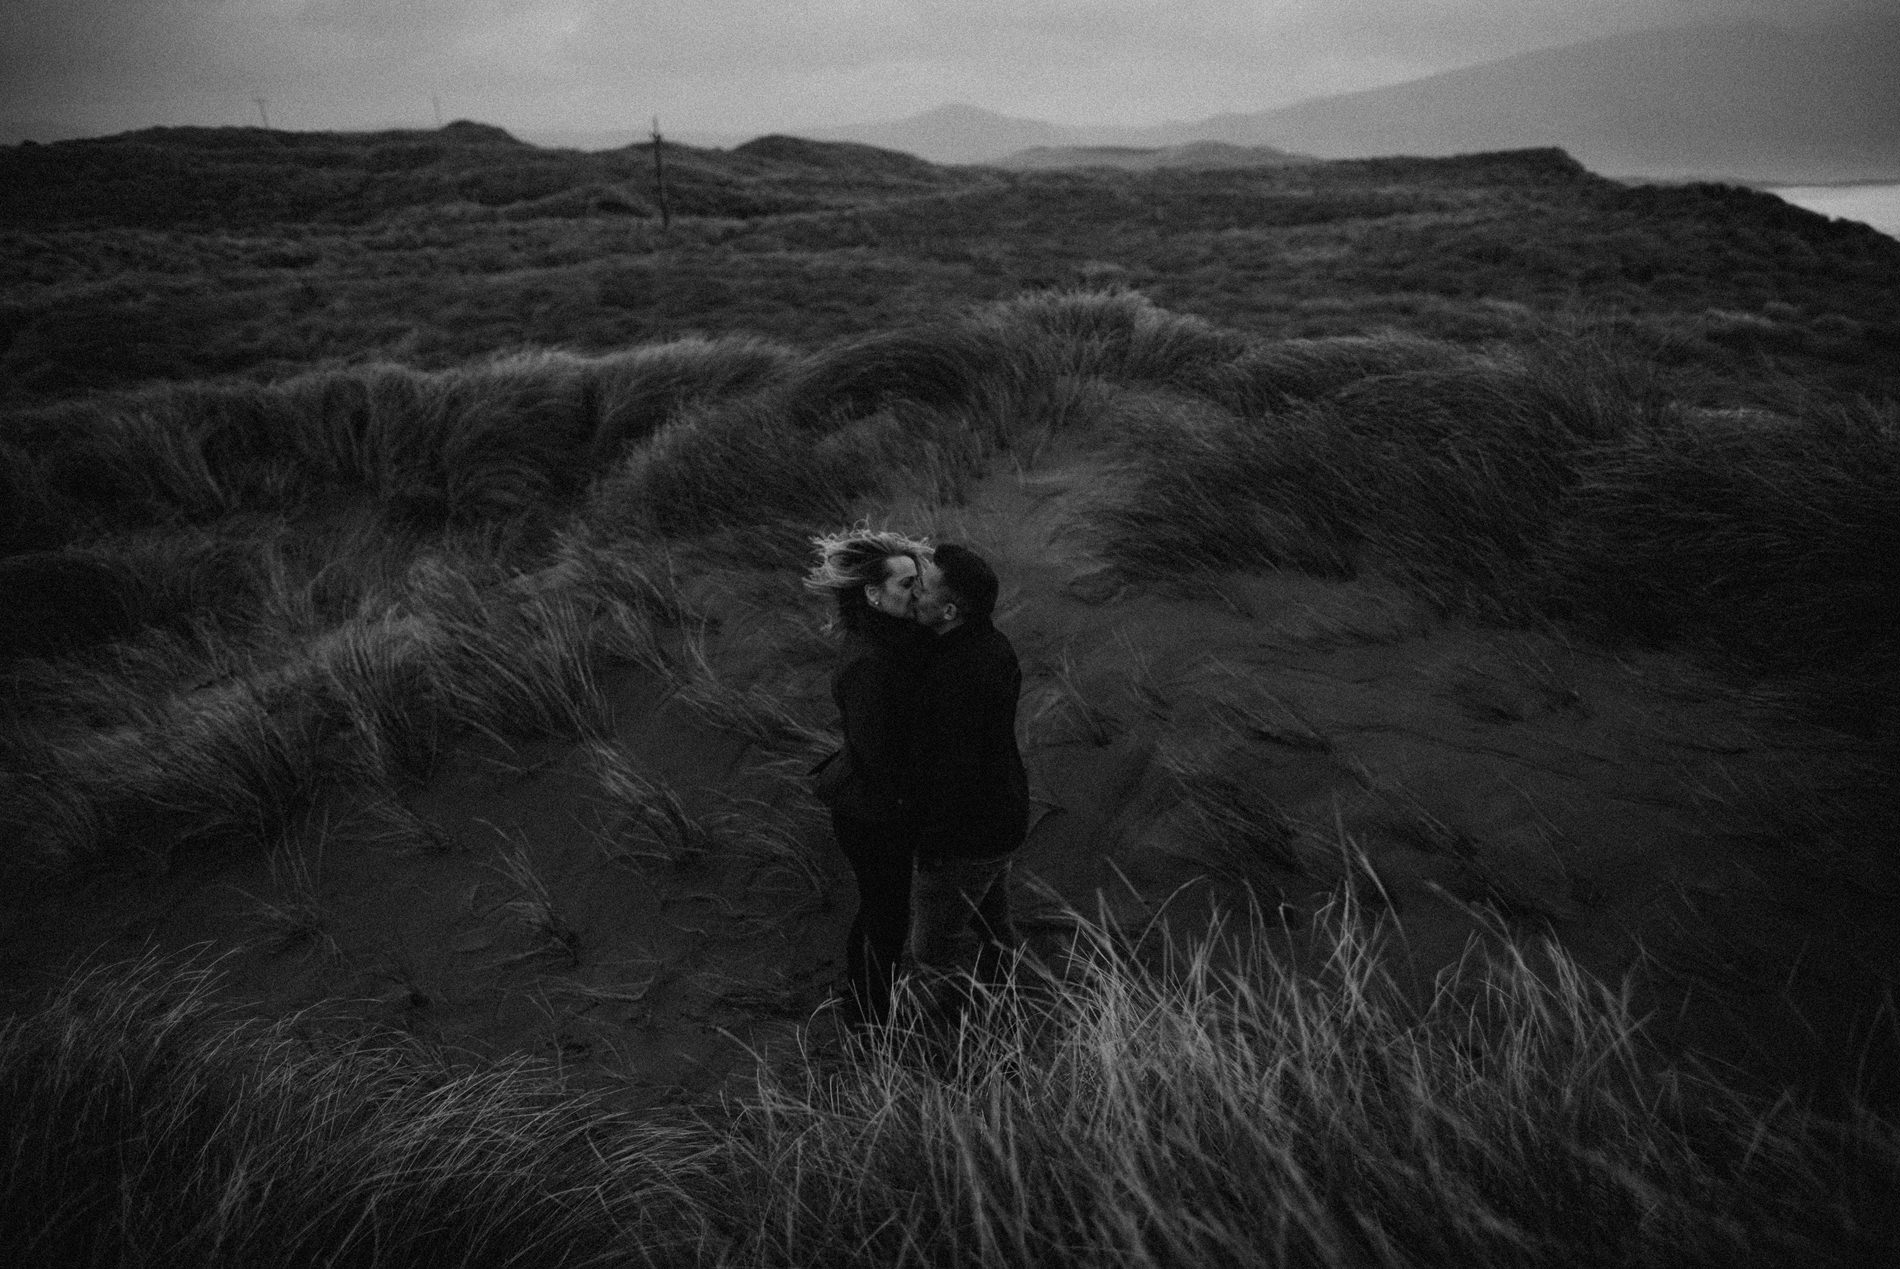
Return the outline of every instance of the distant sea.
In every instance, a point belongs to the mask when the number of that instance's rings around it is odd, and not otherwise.
[[[1777,187],[1769,191],[1790,203],[1832,217],[1854,220],[1868,224],[1888,236],[1900,239],[1900,183]]]

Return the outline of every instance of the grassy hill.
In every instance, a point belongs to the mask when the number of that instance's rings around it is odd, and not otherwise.
[[[1708,398],[1779,375],[1880,398],[1896,369],[1895,243],[1858,225],[1828,222],[1763,194],[1721,186],[1629,187],[1595,177],[1554,151],[1427,161],[1390,160],[1220,171],[1010,173],[933,167],[890,153],[765,137],[731,152],[667,147],[675,227],[659,229],[649,152],[546,152],[473,134],[282,134],[237,130],[157,133],[7,150],[0,158],[0,372],[10,404],[154,380],[269,375],[383,358],[439,369],[500,348],[557,345],[592,352],[693,334],[746,331],[803,346],[919,320],[952,307],[1051,286],[1128,286],[1173,309],[1267,338],[1394,330],[1476,344],[1580,313],[1652,344],[1687,373],[1706,372]],[[378,170],[391,147],[427,162]]]
[[[363,133],[297,133],[245,128],[157,128],[102,138],[8,148],[0,168],[6,179],[0,218],[10,224],[65,227],[154,226],[208,230],[295,224],[357,224],[421,209],[510,207],[549,219],[592,214],[654,215],[656,191],[651,142],[605,153],[535,148],[490,125],[456,122],[441,129]],[[852,145],[821,146],[784,137],[765,137],[724,152],[673,146],[668,195],[681,215],[755,216],[831,206],[863,196],[930,188],[951,181],[949,174],[909,156]]]
[[[1890,342],[1900,245],[1739,189],[1624,189],[1547,152],[1204,174],[944,172],[864,149],[775,139],[677,158],[722,211],[550,214],[547,192],[500,205],[392,205],[361,221],[11,223],[4,460],[0,635],[0,1114],[16,1147],[0,1170],[3,1241],[44,1262],[314,1263],[1009,1264],[1854,1264],[1892,1248],[1900,1161],[1894,839],[1900,466]],[[1032,961],[955,1037],[908,1025],[864,1048],[839,1041],[825,1005],[850,907],[849,880],[801,774],[832,743],[827,616],[798,585],[811,534],[863,519],[976,546],[1005,579],[999,617],[1026,669],[1019,730],[1039,807],[1016,892]],[[512,163],[523,148],[483,131],[454,162]],[[321,139],[359,157],[381,140]]]

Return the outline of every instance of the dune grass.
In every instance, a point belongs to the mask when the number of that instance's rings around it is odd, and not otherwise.
[[[951,196],[869,211],[768,166],[811,157],[781,143],[730,159],[686,155],[676,236],[571,214],[628,190],[571,189],[537,161],[481,178],[451,215],[389,215],[357,233],[284,225],[252,241],[175,234],[164,250],[239,298],[207,298],[132,231],[43,229],[97,274],[19,302],[0,437],[0,553],[35,551],[36,601],[84,591],[88,648],[33,644],[5,670],[0,869],[225,847],[272,854],[273,886],[253,910],[261,936],[327,945],[318,875],[294,843],[333,780],[365,786],[349,831],[403,850],[444,844],[403,799],[460,731],[577,741],[626,820],[608,849],[687,866],[714,852],[799,897],[827,884],[808,847],[823,828],[780,803],[687,804],[611,744],[602,660],[639,664],[704,721],[752,741],[759,773],[795,772],[833,741],[776,680],[723,664],[674,575],[706,559],[796,570],[810,533],[889,506],[955,507],[998,461],[1034,465],[1057,439],[1110,450],[1086,527],[1121,581],[1173,584],[1211,567],[1389,578],[1442,611],[1710,651],[1808,694],[1828,722],[1891,738],[1900,442],[1891,400],[1891,250],[1736,191],[1608,188],[1556,156],[1498,162],[1482,223],[1457,162],[1123,180],[895,172],[869,193],[956,187]],[[405,1038],[339,1039],[302,1020],[257,1024],[217,1007],[207,975],[152,966],[74,979],[53,1003],[0,1024],[0,1243],[28,1262],[230,1264],[1859,1264],[1894,1245],[1900,1144],[1889,1121],[1831,1122],[1659,1063],[1623,992],[1588,981],[1555,945],[1489,942],[1422,1000],[1392,978],[1393,934],[1339,900],[1295,954],[1280,926],[1139,954],[1087,922],[1068,965],[986,998],[952,1037],[916,1022],[842,1057],[821,1048],[762,1067],[757,1088],[693,1122],[630,1117],[525,1061],[457,1065]],[[1205,753],[1175,764],[1182,846],[1236,881],[1280,869],[1378,883],[1342,833],[1337,862]],[[1043,738],[1109,745],[1156,710],[1149,666],[1111,695],[1066,657],[1054,661],[1029,724]],[[533,859],[509,842],[494,882],[536,960],[573,962],[578,943]],[[1287,703],[1221,686],[1211,717],[1224,740],[1324,754],[1330,746]],[[1395,789],[1368,782],[1412,844],[1465,858],[1471,846]],[[1668,265],[1653,292],[1581,288],[1583,271]],[[783,981],[717,983],[723,1000],[775,1010],[794,997]],[[1107,264],[1154,294],[1047,286]],[[1473,865],[1474,902],[1537,915]],[[1580,326],[1551,316],[1602,294],[1616,316]],[[252,380],[139,382],[242,369]]]
[[[427,530],[536,517],[572,493],[627,446],[691,404],[748,392],[782,371],[790,355],[754,338],[692,340],[592,357],[547,350],[510,353],[436,372],[388,362],[309,372],[272,383],[186,383],[67,403],[8,420],[24,463],[9,479],[14,517],[61,542],[91,536],[102,528],[141,529],[171,523],[207,523],[241,512],[299,514],[357,497],[378,508],[389,527]]]
[[[344,736],[348,763],[362,781],[396,789],[425,783],[454,734],[449,711],[433,691],[432,677],[414,640],[376,626],[347,626],[331,641],[318,665],[319,680]]]
[[[38,1262],[99,1263],[131,1254],[191,1264],[1126,1265],[1718,1265],[1867,1263],[1896,1233],[1885,1199],[1900,1176],[1900,1139],[1879,1119],[1825,1120],[1788,1103],[1756,1103],[1700,1073],[1653,1066],[1625,993],[1591,980],[1554,945],[1480,944],[1423,999],[1400,989],[1378,948],[1391,934],[1342,899],[1322,913],[1301,956],[1255,921],[1218,929],[1198,943],[1126,942],[1085,921],[1059,974],[1024,969],[1015,988],[982,994],[952,1033],[907,1021],[838,1057],[762,1064],[756,1087],[697,1120],[627,1116],[522,1060],[461,1068],[394,1036],[339,1040],[308,1024],[250,1022],[216,1003],[207,974],[151,964],[78,977],[47,1005],[0,1029],[0,1097],[14,1132],[0,1181],[5,1241]]]
[[[1363,377],[1310,398],[1288,395],[1264,415],[1216,414],[1185,428],[1165,409],[1137,410],[1117,440],[1120,472],[1097,503],[1093,529],[1100,551],[1132,576],[1170,581],[1201,567],[1290,569],[1327,577],[1381,575],[1397,580],[1441,610],[1519,625],[1561,620],[1595,637],[1714,647],[1756,671],[1893,684],[1900,673],[1882,614],[1900,603],[1893,575],[1872,562],[1890,553],[1900,512],[1900,425],[1891,406],[1809,404],[1807,415],[1716,416],[1683,409],[1644,360],[1610,343],[1585,340],[1416,368],[1417,343],[1394,340],[1381,367],[1366,340],[1345,351]]]
[[[1097,748],[1108,745],[1129,730],[1129,721],[1099,703],[1099,695],[1080,679],[1073,646],[1066,644],[1052,651],[1046,666],[1037,666],[1022,712],[1021,731],[1032,744],[1078,741]]]
[[[570,966],[579,963],[581,937],[567,920],[526,842],[510,836],[510,844],[502,848],[492,869],[502,881],[508,896],[499,906],[523,927],[531,939],[529,948],[503,964],[521,963],[545,957]]]
[[[440,593],[430,611],[432,636],[425,664],[433,693],[456,722],[503,740],[510,736],[542,736],[575,740],[605,731],[611,722],[611,711],[597,673],[589,617],[577,600],[564,595],[540,595],[519,602],[460,590],[459,581],[454,593]]]
[[[701,558],[790,568],[812,526],[848,520],[878,498],[951,505],[997,460],[1068,436],[1107,446],[1116,463],[1087,511],[1092,544],[1126,579],[1174,583],[1212,566],[1393,579],[1442,611],[1713,649],[1754,671],[1845,684],[1872,701],[1897,679],[1887,621],[1900,448],[1890,407],[1812,402],[1799,414],[1712,415],[1683,407],[1649,361],[1591,340],[1477,352],[1404,335],[1261,343],[1167,313],[1133,294],[1033,296],[909,332],[800,355],[750,341],[684,343],[610,359],[529,355],[435,376],[388,366],[84,407],[73,448],[41,455],[21,487],[80,537],[154,629],[101,650],[15,662],[2,809],[26,855],[45,863],[285,842],[332,780],[366,785],[372,836],[429,846],[401,799],[459,731],[586,743],[604,792],[627,817],[603,845],[643,864],[690,865],[714,850],[799,894],[823,891],[801,827],[763,804],[694,811],[612,746],[602,658],[642,665],[703,721],[751,740],[768,771],[798,768],[833,740],[774,680],[724,666],[674,574]],[[1718,1264],[1850,1262],[1895,1236],[1881,1199],[1900,1180],[1891,1125],[1827,1123],[1656,1064],[1623,995],[1587,981],[1555,946],[1496,944],[1419,1001],[1388,977],[1388,935],[1340,908],[1295,960],[1265,930],[1174,952],[1158,970],[1100,932],[1085,936],[1061,979],[981,1001],[975,1025],[948,1039],[916,1024],[842,1061],[815,1054],[762,1070],[757,1090],[695,1126],[628,1120],[524,1065],[459,1070],[400,1042],[342,1044],[303,1029],[222,1021],[202,988],[153,976],[84,980],[50,1009],[7,1024],[3,1080],[18,1133],[4,1202],[12,1245],[109,1260],[131,1245],[195,1263],[1049,1264]],[[1267,865],[1362,886],[1352,854],[1321,858],[1246,784],[1191,754],[1177,770],[1180,846],[1204,866],[1248,883]],[[1046,739],[1111,744],[1129,723],[1065,655],[1054,660],[1027,724]],[[496,873],[536,960],[573,961],[575,937],[527,855],[513,851]],[[1328,746],[1286,703],[1221,688],[1208,707],[1221,736],[1318,752]],[[279,941],[324,939],[314,879],[284,856],[259,931]],[[1152,666],[1115,688],[1137,712],[1153,708]],[[1532,911],[1536,897],[1484,893],[1490,907]]]
[[[1089,931],[1052,1003],[1026,1009],[1023,996],[987,997],[955,1039],[936,1043],[901,1031],[848,1076],[765,1083],[737,1122],[737,1150],[771,1181],[744,1172],[722,1200],[747,1216],[729,1226],[762,1263],[955,1264],[1672,1265],[1849,1260],[1892,1235],[1872,1197],[1894,1176],[1891,1133],[1866,1123],[1853,1164],[1830,1153],[1829,1128],[1784,1107],[1751,1106],[1709,1082],[1648,1069],[1626,997],[1588,979],[1553,946],[1476,949],[1427,1001],[1410,1000],[1382,968],[1377,939],[1344,901],[1322,916],[1312,973],[1291,970],[1258,923],[1234,940],[1165,948],[1158,973],[1099,931]]]
[[[741,734],[762,750],[777,757],[808,765],[830,751],[837,744],[835,734],[787,702],[786,694],[763,682],[735,683],[718,669],[706,648],[704,638],[688,632],[673,681],[675,696],[711,725]]]
[[[424,782],[453,739],[474,730],[505,743],[523,737],[585,738],[605,733],[611,719],[600,676],[609,658],[664,667],[663,630],[684,615],[679,601],[638,559],[567,544],[550,582],[510,569],[494,551],[450,534],[431,551],[400,541],[307,568],[270,549],[258,555],[259,593],[235,597],[221,625],[191,623],[181,635],[160,629],[78,659],[34,659],[12,665],[8,687],[21,712],[4,737],[8,779],[0,783],[0,818],[11,830],[4,866],[53,867],[129,854],[168,863],[175,851],[206,846],[268,849],[303,810],[333,786],[354,784],[389,799]]]
[[[0,820],[9,827],[13,847],[1,863],[7,868],[60,868],[109,856],[142,858],[164,869],[180,850],[269,847],[313,804],[322,786],[322,725],[308,712],[284,709],[266,693],[241,685],[213,692],[187,710],[148,706],[136,722],[110,731],[56,734],[22,752],[0,792]]]
[[[80,976],[45,1010],[9,1021],[0,1033],[0,1087],[10,1147],[5,1157],[5,1242],[24,1264],[154,1263],[212,1265],[416,1265],[598,1263],[668,1198],[658,1158],[675,1170],[692,1161],[656,1124],[633,1131],[594,1099],[560,1085],[522,1060],[462,1070],[411,1041],[389,1036],[340,1041],[290,1020],[266,1025],[242,1020],[214,1003],[208,973],[146,964],[125,972]]]
[[[330,929],[330,918],[321,893],[322,857],[329,827],[325,824],[306,834],[299,834],[273,850],[268,860],[269,893],[263,895],[242,891],[250,901],[248,914],[253,932],[273,955],[307,943],[333,959],[342,953]]]
[[[1900,432],[1891,406],[1790,396],[1799,413],[1695,411],[1680,403],[1658,360],[1588,330],[1480,353],[1403,334],[1279,342],[1242,338],[1125,292],[1058,292],[1027,297],[805,355],[744,338],[671,344],[607,357],[525,353],[439,373],[382,365],[318,372],[274,385],[177,386],[61,407],[70,432],[36,454],[30,481],[52,523],[117,527],[71,551],[148,633],[103,656],[16,660],[7,688],[38,737],[18,736],[3,799],[59,857],[81,857],[149,802],[184,841],[272,831],[311,790],[321,740],[341,728],[355,769],[377,781],[416,781],[453,729],[594,737],[608,725],[596,658],[612,654],[668,675],[682,700],[782,757],[824,747],[822,731],[764,684],[730,683],[694,645],[655,634],[688,619],[670,577],[676,548],[791,569],[813,527],[847,521],[881,498],[950,506],[998,459],[1069,434],[1109,448],[1114,462],[1085,517],[1092,546],[1126,579],[1175,583],[1204,568],[1264,568],[1393,579],[1441,610],[1514,624],[1566,623],[1592,637],[1701,647],[1752,673],[1775,675],[1831,725],[1879,736],[1900,673],[1886,615],[1900,605],[1888,559],[1900,545]],[[190,719],[153,700],[220,679],[258,679],[327,639],[324,681],[243,695]],[[1112,736],[1110,717],[1058,678],[1047,704],[1097,743]],[[169,738],[125,761],[74,724],[82,718]]]
[[[1711,391],[1789,371],[1847,394],[1887,392],[1896,367],[1892,292],[1900,253],[1872,230],[1793,209],[1767,193],[1710,185],[1628,187],[1593,175],[1558,151],[1233,170],[1087,174],[932,167],[853,146],[718,152],[669,147],[674,223],[664,231],[654,222],[649,156],[638,146],[592,156],[429,136],[308,138],[233,129],[211,138],[143,135],[0,153],[23,193],[0,210],[0,256],[8,259],[9,342],[0,393],[27,402],[164,379],[279,377],[309,366],[404,361],[439,370],[505,349],[568,346],[596,352],[719,331],[747,331],[803,349],[862,337],[1031,289],[1117,279],[1172,308],[1272,338],[1363,333],[1385,327],[1471,345],[1520,337],[1526,322],[1587,305],[1631,328],[1673,336],[1680,366],[1721,376]]]
[[[29,514],[72,531],[303,512],[344,499],[366,499],[382,522],[436,533],[449,525],[484,526],[510,549],[531,551],[584,488],[578,517],[597,539],[675,540],[769,530],[779,546],[906,488],[953,503],[997,454],[1068,430],[1099,434],[1120,463],[1093,515],[1099,550],[1131,577],[1168,578],[1199,567],[1290,568],[1326,576],[1391,575],[1444,610],[1507,621],[1571,621],[1601,636],[1711,641],[1781,673],[1820,658],[1886,679],[1899,671],[1878,626],[1900,597],[1874,561],[1891,552],[1900,447],[1892,405],[1789,396],[1786,412],[1711,413],[1687,408],[1659,355],[1577,326],[1481,353],[1405,334],[1260,342],[1160,309],[1136,293],[1060,292],[1032,296],[801,355],[746,338],[676,343],[604,357],[527,352],[441,373],[384,365],[313,373],[274,385],[179,386],[62,407],[22,489],[39,502]],[[131,609],[191,608],[213,583],[269,592],[269,570],[235,546],[182,540],[148,571],[118,559]]]
[[[649,866],[684,869],[701,866],[719,844],[717,832],[689,808],[675,789],[646,775],[635,758],[621,745],[596,738],[585,749],[587,765],[606,802],[606,818],[600,836],[602,850],[610,860],[639,870]]]
[[[1553,550],[1557,611],[1660,639],[1712,638],[1752,654],[1784,673],[1812,665],[1846,667],[1869,679],[1891,683],[1899,670],[1892,641],[1879,635],[1896,598],[1894,574],[1869,564],[1893,557],[1900,542],[1900,411],[1863,402],[1844,405],[1810,401],[1801,416],[1678,428],[1602,456],[1584,466]]]
[[[613,862],[640,872],[652,868],[691,871],[714,865],[736,865],[746,872],[750,882],[807,899],[823,900],[832,882],[814,842],[823,838],[822,818],[805,805],[776,806],[758,798],[722,795],[700,810],[668,783],[650,775],[622,744],[597,738],[583,748],[585,764],[603,798],[597,837],[602,854]],[[771,772],[780,759],[760,765],[760,771]],[[803,759],[794,759],[790,765],[802,773]]]

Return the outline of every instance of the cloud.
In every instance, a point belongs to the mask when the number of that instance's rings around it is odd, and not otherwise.
[[[251,96],[269,96],[275,122],[291,127],[342,127],[426,121],[433,93],[450,113],[519,126],[623,126],[656,111],[696,128],[741,130],[891,117],[953,99],[1068,121],[1136,122],[1262,108],[1306,96],[1368,87],[1522,51],[1646,26],[1726,19],[1811,19],[1818,0],[697,0],[119,0],[0,0],[0,119],[61,118],[78,131],[186,121],[226,123],[252,118]],[[1892,13],[1900,0],[1874,0],[1873,6]]]

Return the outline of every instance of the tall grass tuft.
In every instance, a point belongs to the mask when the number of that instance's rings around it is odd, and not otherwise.
[[[805,429],[820,429],[839,419],[871,415],[896,404],[914,404],[936,409],[951,409],[971,401],[983,381],[1007,372],[1013,351],[997,331],[969,322],[947,321],[848,340],[815,356],[796,370],[775,397],[774,407],[792,423]]]
[[[1022,967],[1013,986],[978,992],[957,1026],[926,1025],[910,1016],[838,1054],[766,1061],[755,1086],[690,1121],[628,1117],[519,1059],[457,1070],[407,1038],[334,1039],[300,1022],[252,1023],[214,1004],[208,975],[151,963],[78,977],[47,1005],[0,1025],[0,1115],[12,1130],[0,1168],[0,1239],[29,1263],[354,1264],[950,1265],[1705,1266],[1880,1263],[1895,1234],[1890,1197],[1900,1178],[1900,1132],[1872,1114],[1831,1122],[1788,1102],[1758,1103],[1702,1075],[1653,1065],[1627,993],[1589,979],[1554,943],[1479,945],[1421,998],[1384,968],[1390,928],[1366,923],[1343,896],[1321,914],[1305,953],[1291,957],[1258,917],[1190,944],[1134,947],[1083,920],[1059,972]],[[774,988],[723,981],[757,1006]]]
[[[525,840],[520,840],[502,849],[493,870],[502,878],[511,893],[500,905],[525,928],[532,940],[529,949],[502,964],[520,963],[541,958],[551,958],[571,966],[579,962],[581,938],[562,913]]]
[[[1120,435],[1114,439],[1117,468],[1088,517],[1101,556],[1134,577],[1171,579],[1198,568],[1286,568],[1324,577],[1352,577],[1358,565],[1358,533],[1350,513],[1352,448],[1328,419],[1299,411],[1256,425],[1219,417],[1198,428],[1182,427],[1171,412],[1151,407],[1122,411]]]
[[[1079,740],[1094,748],[1106,747],[1129,730],[1129,721],[1097,703],[1097,693],[1081,680],[1072,645],[1066,643],[1052,652],[1045,667],[1047,682],[1033,689],[1022,722],[1022,731],[1032,744],[1060,744]]]
[[[456,425],[446,430],[439,453],[444,520],[474,524],[533,513],[578,485],[581,474],[575,461],[595,432],[597,404],[591,364],[571,353],[542,350],[502,356],[457,374],[450,382],[456,400]]]
[[[1651,432],[1664,408],[1647,392],[1627,390],[1612,357],[1593,396],[1575,392],[1574,354],[1547,354],[1523,362],[1475,357],[1459,367],[1371,377],[1275,417],[1252,422],[1232,421],[1178,441],[1151,424],[1124,453],[1140,453],[1151,475],[1129,499],[1138,523],[1116,524],[1114,540],[1153,559],[1162,548],[1137,541],[1166,534],[1170,553],[1183,549],[1182,535],[1211,535],[1211,518],[1235,527],[1224,550],[1234,563],[1264,563],[1337,576],[1370,565],[1400,576],[1445,608],[1521,616],[1542,550],[1583,464],[1602,447]]]
[[[255,845],[275,841],[315,799],[323,781],[323,723],[316,710],[289,706],[248,685],[232,685],[208,694],[187,709],[152,709],[141,726],[68,736],[45,744],[22,777],[28,796],[17,830],[24,841],[50,832],[59,853],[45,863],[79,863],[94,855],[132,851],[167,866],[179,848]]]
[[[1097,376],[1119,382],[1144,382],[1195,391],[1220,380],[1223,368],[1249,352],[1250,340],[1195,317],[1169,312],[1141,295],[1130,291],[1056,290],[1028,294],[992,306],[972,316],[970,323],[1022,357],[1025,349],[1041,348],[1063,373],[1080,376]]]
[[[1893,1231],[1880,1197],[1900,1161],[1892,1126],[1826,1127],[1785,1105],[1758,1107],[1710,1082],[1648,1069],[1627,995],[1589,980],[1555,945],[1472,953],[1426,1002],[1413,1002],[1381,966],[1378,941],[1342,900],[1323,920],[1312,973],[1274,957],[1264,930],[1175,952],[1156,974],[1100,932],[1085,933],[1066,978],[1042,993],[985,995],[952,1038],[899,1028],[843,1072],[767,1073],[723,1146],[718,1189],[706,1196],[733,1263],[876,1265],[1697,1265],[1841,1263],[1878,1252]]]
[[[1093,378],[1197,384],[1244,343],[1194,319],[1168,314],[1138,296],[1083,293],[1033,297],[962,317],[849,341],[806,358],[758,394],[724,398],[679,413],[595,487],[589,520],[619,532],[691,536],[734,525],[793,521],[818,524],[848,517],[853,502],[893,485],[892,475],[934,465],[942,474],[927,482],[955,497],[993,451],[1068,428],[1091,416],[1088,382]]]
[[[756,340],[694,341],[595,358],[559,351],[524,351],[438,372],[389,363],[310,372],[273,384],[171,384],[64,405],[14,423],[40,453],[9,483],[10,499],[27,503],[66,540],[90,523],[128,527],[207,522],[240,511],[297,511],[365,494],[395,522],[435,528],[541,515],[591,479],[628,439],[649,433],[690,404],[753,391],[784,374],[792,355]],[[24,507],[5,509],[10,534],[23,533]]]
[[[416,603],[427,613],[426,651],[420,658],[432,695],[449,719],[500,739],[522,735],[574,739],[605,732],[611,712],[594,663],[592,614],[580,598],[558,591],[518,596],[478,589],[468,578],[445,569],[433,569],[422,583]]]
[[[374,784],[400,788],[425,783],[449,741],[452,724],[425,659],[430,645],[413,631],[402,627],[352,624],[328,642],[318,666],[328,697],[345,729],[343,734],[349,763],[357,776]]]
[[[715,817],[714,824],[725,848],[734,859],[744,862],[755,882],[766,881],[769,888],[789,891],[807,902],[819,905],[828,903],[833,887],[823,853],[813,845],[825,839],[822,818],[809,807],[779,807],[754,798],[731,798]]]
[[[1798,421],[1712,421],[1653,433],[1595,458],[1572,491],[1568,515],[1551,548],[1552,607],[1600,629],[1658,639],[1713,638],[1782,672],[1833,666],[1888,685],[1900,682],[1900,657],[1891,638],[1891,614],[1900,604],[1900,576],[1883,564],[1900,553],[1900,409],[1863,404],[1822,410]]]
[[[601,836],[602,849],[609,859],[641,869],[650,864],[673,868],[691,868],[703,864],[718,841],[715,831],[693,813],[673,787],[644,773],[632,755],[618,743],[596,739],[585,750],[587,765],[606,801],[607,818]]]
[[[1468,355],[1453,345],[1413,335],[1383,333],[1379,334],[1279,340],[1258,343],[1224,365],[1213,368],[1197,386],[1210,399],[1242,417],[1254,418],[1272,414],[1294,403],[1324,397],[1368,378],[1452,370]]]
[[[1893,683],[1899,671],[1880,615],[1900,605],[1900,583],[1876,563],[1891,553],[1900,512],[1900,433],[1891,408],[1867,406],[1778,421],[1708,419],[1674,404],[1655,365],[1589,339],[1511,354],[1423,354],[1415,342],[1397,341],[1387,352],[1388,370],[1251,417],[1131,411],[1117,443],[1119,475],[1090,518],[1101,551],[1130,575],[1168,579],[1205,566],[1286,568],[1337,578],[1372,570],[1397,578],[1442,609],[1516,622],[1564,619],[1615,638],[1711,640],[1757,665],[1782,673],[1824,669]]]
[[[693,405],[763,389],[786,375],[796,361],[793,352],[756,338],[730,337],[716,340],[689,338],[630,350],[600,359],[597,375],[597,422],[589,443],[587,469],[598,473],[618,458],[626,445],[649,435]]]
[[[610,712],[596,662],[608,654],[671,672],[662,632],[685,613],[679,594],[653,561],[569,544],[559,565],[534,575],[513,574],[484,553],[441,549],[417,559],[398,580],[389,554],[372,549],[315,570],[273,542],[257,551],[258,608],[217,627],[189,624],[181,635],[159,630],[86,658],[30,659],[11,665],[6,690],[22,724],[1,749],[10,777],[0,791],[0,817],[29,849],[12,862],[69,863],[103,851],[140,849],[163,861],[182,845],[269,843],[324,781],[339,777],[392,793],[423,783],[458,732],[469,727],[504,740],[525,735],[577,739],[605,732]]]
[[[323,847],[327,833],[320,829],[296,839],[283,842],[269,856],[270,895],[266,896],[242,891],[251,902],[249,914],[254,928],[271,954],[280,954],[298,945],[309,944],[329,958],[341,957],[341,949],[330,929],[330,920],[320,892]]]
[[[321,371],[289,381],[278,390],[290,447],[305,461],[314,477],[312,494],[328,488],[368,493],[397,520],[434,526],[473,522],[532,510],[553,489],[592,425],[583,367],[564,353],[524,354],[443,372],[423,372],[388,363],[345,371]]]
[[[1315,874],[1314,850],[1302,842],[1300,829],[1253,776],[1255,761],[1243,748],[1216,754],[1202,752],[1177,743],[1163,747],[1159,764],[1170,780],[1175,802],[1173,815],[1180,849],[1218,875],[1246,884],[1261,882],[1270,887],[1275,883],[1274,868],[1302,877]]]
[[[734,683],[716,668],[705,646],[703,635],[689,635],[684,641],[684,649],[674,681],[674,695],[713,726],[738,733],[770,753],[810,763],[836,746],[835,735],[786,704],[785,694],[759,682]]]
[[[0,1117],[9,1127],[9,1149],[0,1160],[0,1238],[17,1264],[74,1265],[133,1262],[204,1266],[541,1265],[602,1263],[628,1246],[678,1264],[695,1244],[691,1218],[662,1219],[694,1163],[661,1125],[636,1128],[589,1096],[565,1088],[521,1059],[461,1070],[409,1039],[381,1035],[352,1042],[329,1038],[292,1020],[271,1024],[246,1021],[215,1001],[210,974],[149,963],[78,977],[40,1011],[0,1024]]]
[[[877,487],[878,474],[872,464],[858,462],[763,400],[743,399],[691,410],[635,448],[591,490],[587,522],[610,533],[690,537],[740,525],[835,520],[846,516],[853,500]]]

